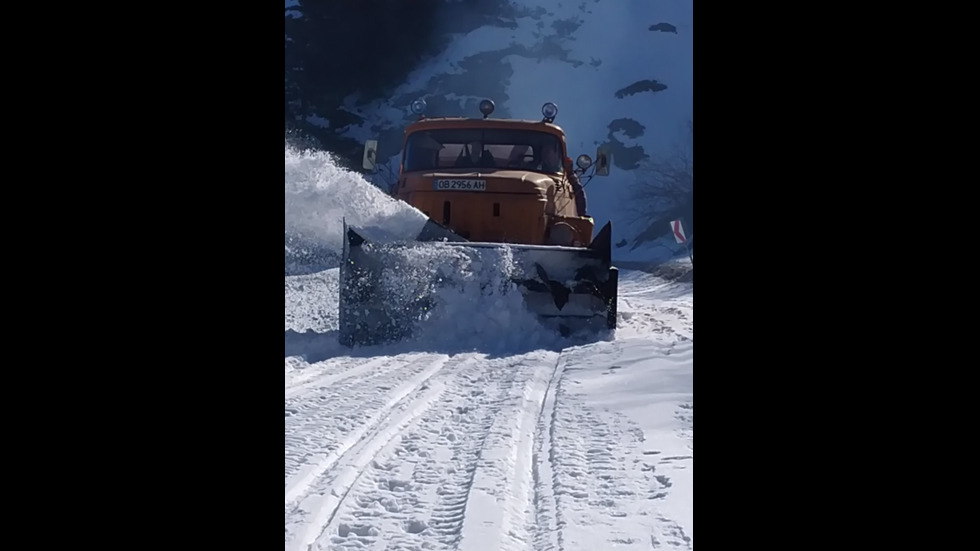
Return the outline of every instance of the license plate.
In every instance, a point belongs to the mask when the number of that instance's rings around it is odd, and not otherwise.
[[[474,191],[486,191],[486,180],[452,179],[439,179],[434,181],[434,189],[439,190],[451,190]]]

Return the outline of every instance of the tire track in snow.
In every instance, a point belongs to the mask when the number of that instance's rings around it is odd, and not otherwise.
[[[556,397],[558,382],[562,376],[565,368],[565,359],[560,356],[556,363],[537,422],[534,444],[533,466],[535,515],[532,529],[534,548],[539,551],[564,551],[563,535],[559,527],[562,521],[555,494],[554,455],[554,421],[556,413]]]
[[[505,368],[501,369],[485,364],[480,368],[482,372],[467,374],[460,378],[464,384],[457,386],[451,403],[446,404],[449,415],[443,414],[434,420],[439,426],[437,433],[430,433],[435,439],[430,437],[422,446],[441,450],[443,460],[440,464],[418,465],[422,468],[412,480],[427,483],[425,503],[432,505],[420,507],[417,512],[420,517],[429,519],[423,532],[434,540],[432,549],[446,550],[458,548],[468,509],[468,502],[479,462],[501,401],[509,383],[516,377],[516,371]]]
[[[381,357],[355,363],[351,358],[339,358],[323,364],[317,364],[316,368],[306,368],[312,371],[311,375],[295,377],[285,389],[285,399],[290,399],[310,391],[324,389],[341,381],[368,373],[382,365],[392,363],[388,357]]]
[[[453,377],[444,398],[420,421],[417,429],[408,433],[379,459],[357,489],[353,506],[338,516],[339,522],[328,530],[330,549],[371,548],[380,536],[387,540],[386,548],[416,548],[424,540],[428,549],[454,549],[458,545],[467,499],[481,451],[493,422],[494,404],[500,401],[505,384],[516,376],[515,370],[493,368],[491,362],[477,361],[459,370],[445,371],[446,377]]]
[[[325,532],[336,516],[337,512],[349,497],[352,489],[378,454],[400,433],[433,405],[445,390],[445,383],[439,381],[419,387],[420,394],[412,399],[405,400],[390,417],[388,422],[379,427],[350,450],[332,474],[321,479],[305,501],[294,508],[286,510],[286,550],[316,549],[315,541]],[[289,523],[299,521],[299,526],[293,538],[289,537]]]
[[[382,357],[360,363],[354,367],[362,376],[357,379],[344,377],[322,388],[320,394],[288,396],[285,400],[285,475],[287,492],[291,481],[317,469],[337,448],[344,440],[347,433],[357,429],[372,412],[368,404],[375,409],[383,405],[383,400],[396,386],[429,366],[443,355],[421,355],[398,358]],[[364,368],[369,364],[375,368],[366,375]],[[313,385],[312,390],[321,390],[320,385]]]
[[[461,534],[460,551],[492,549],[503,551],[528,549],[532,544],[531,525],[536,515],[534,487],[534,456],[535,430],[559,357],[557,353],[539,352],[524,356],[517,368],[521,369],[521,376],[513,381],[499,412],[494,415],[494,422],[484,446],[484,450],[472,484],[466,508],[467,512]]]
[[[329,388],[327,393],[315,398],[286,400],[287,415],[285,424],[286,466],[285,505],[287,510],[309,491],[310,486],[329,470],[352,448],[385,418],[388,412],[421,386],[447,363],[448,355],[425,355],[407,363],[391,359],[380,369],[369,376]]]
[[[447,385],[443,396],[408,429],[386,446],[359,479],[314,548],[342,550],[371,548],[444,550],[472,548],[487,549],[488,540],[482,538],[484,530],[501,543],[508,539],[501,531],[526,531],[526,512],[530,509],[531,463],[533,428],[555,363],[553,354],[544,361],[537,355],[488,361],[477,355],[467,355],[469,359],[445,368],[432,383]],[[493,515],[479,503],[495,490],[505,506],[494,505]],[[508,487],[514,481],[528,489],[526,494],[510,495]]]

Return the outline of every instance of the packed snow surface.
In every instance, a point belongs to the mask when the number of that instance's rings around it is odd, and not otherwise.
[[[512,295],[490,292],[479,281],[507,269],[507,253],[467,271],[473,285],[456,294],[443,296],[440,311],[414,338],[392,345],[349,349],[337,344],[338,259],[344,220],[396,237],[416,234],[425,220],[415,209],[391,199],[356,175],[338,168],[326,154],[294,151],[286,147],[285,408],[285,550],[536,550],[693,549],[693,284],[640,271],[621,271],[618,330],[589,340],[565,340],[535,323]],[[290,255],[289,236],[318,255]]]

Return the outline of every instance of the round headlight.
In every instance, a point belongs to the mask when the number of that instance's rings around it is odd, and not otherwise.
[[[479,107],[480,112],[485,116],[483,117],[487,117],[495,110],[495,106],[494,102],[488,99],[486,99],[480,102]]]
[[[551,102],[545,103],[542,109],[542,113],[547,120],[553,120],[557,116],[558,110],[557,105]]]
[[[420,116],[425,110],[427,105],[424,99],[420,98],[412,102],[411,107],[412,112]]]

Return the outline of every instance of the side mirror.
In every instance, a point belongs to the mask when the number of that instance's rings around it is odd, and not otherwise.
[[[374,171],[377,167],[377,158],[378,140],[367,140],[365,144],[362,162],[362,165],[365,170]]]
[[[600,146],[597,150],[595,175],[602,176],[606,176],[610,173],[611,153],[608,146]]]
[[[576,164],[583,172],[587,170],[592,166],[593,162],[591,158],[587,155],[583,154],[577,157]]]

